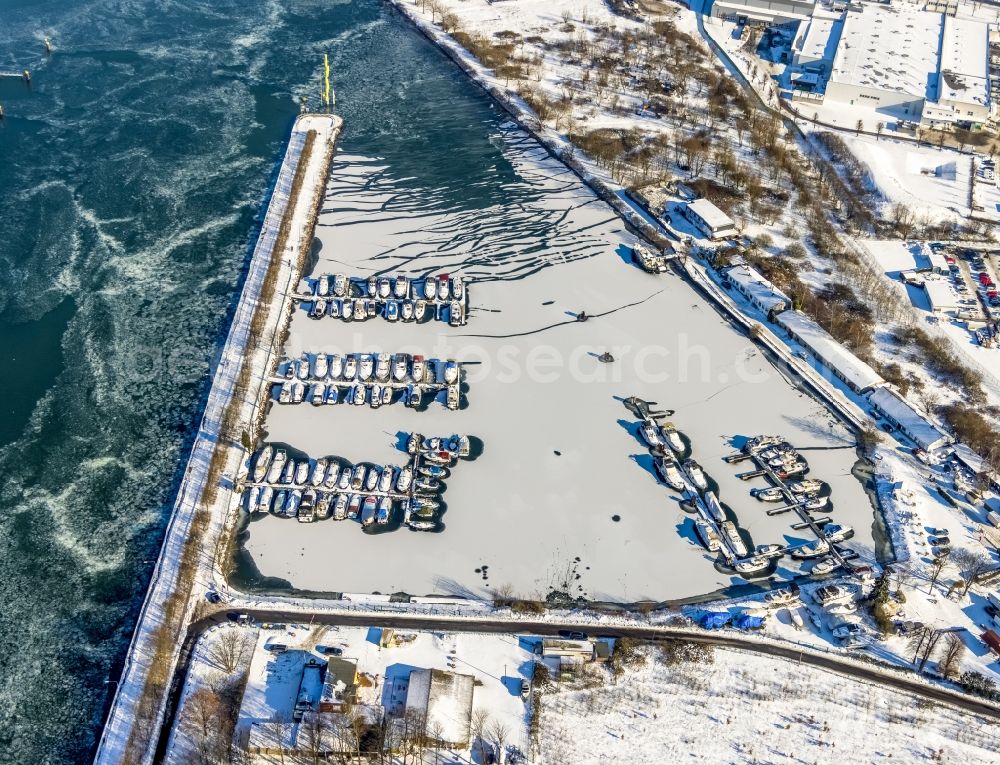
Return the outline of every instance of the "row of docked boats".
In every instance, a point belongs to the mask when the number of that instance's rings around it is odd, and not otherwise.
[[[363,382],[374,381],[399,385],[408,383],[453,385],[459,382],[461,374],[460,364],[452,359],[427,359],[423,356],[403,353],[391,354],[383,352],[379,353],[332,354],[322,353],[309,354],[304,352],[299,359],[286,359],[279,363],[279,376],[288,381],[324,381]]]
[[[391,299],[383,301],[371,298],[315,298],[308,309],[308,316],[313,319],[321,319],[326,317],[359,322],[380,316],[389,322],[420,322],[434,318],[447,322],[452,326],[463,326],[466,322],[466,307],[461,301],[455,300],[435,306],[422,299],[412,300],[397,300]]]
[[[460,276],[451,277],[446,273],[415,280],[403,274],[392,276],[371,275],[365,278],[352,278],[342,273],[332,274],[324,273],[315,278],[303,277],[299,282],[294,295],[299,299],[359,297],[402,300],[410,298],[446,302],[453,300],[467,301],[467,290],[465,280]]]
[[[638,243],[632,246],[632,259],[640,268],[648,273],[656,274],[667,272],[667,260],[665,256],[654,252],[644,245]]]
[[[781,480],[791,479],[802,475],[808,471],[808,463],[792,445],[779,436],[759,436],[749,440],[743,447],[743,451],[748,454],[762,467],[772,472]]]
[[[408,407],[419,408],[428,387],[411,383],[404,387],[397,387],[387,384],[374,383],[370,384],[362,383],[346,386],[320,382],[304,383],[296,381],[282,383],[276,387],[275,398],[279,404],[297,404],[307,401],[315,406],[330,405],[341,403],[361,406],[367,403],[372,409],[397,402],[401,402]],[[460,404],[460,393],[457,386],[448,386],[447,391],[446,404],[449,409],[458,409]]]

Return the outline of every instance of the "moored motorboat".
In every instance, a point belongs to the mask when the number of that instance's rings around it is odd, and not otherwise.
[[[460,394],[458,386],[451,385],[447,388],[446,397],[446,406],[448,409],[453,411],[458,409],[460,404]]]
[[[329,317],[337,319],[341,317],[342,309],[342,302],[338,299],[330,299],[328,302],[328,307],[327,312]]]
[[[327,378],[329,370],[329,358],[326,353],[317,353],[314,358],[313,367],[313,377],[321,381]]]
[[[258,501],[257,508],[259,512],[269,512],[274,498],[274,489],[270,486],[263,486],[258,496]]]
[[[443,376],[444,382],[449,385],[452,385],[459,380],[459,367],[456,361],[452,360],[448,360],[445,364]]]
[[[426,300],[434,300],[437,296],[437,280],[433,277],[428,277],[424,280],[423,287],[423,295]]]
[[[790,554],[793,559],[807,559],[820,557],[825,555],[829,552],[830,548],[829,542],[824,539],[818,539],[791,550]]]
[[[425,300],[421,299],[417,299],[414,303],[414,320],[418,322],[423,321],[426,313],[427,304]]]
[[[369,380],[372,376],[374,369],[374,360],[370,354],[362,354],[360,360],[358,368],[358,378],[363,381]]]
[[[331,283],[330,274],[323,274],[319,277],[316,295],[317,294],[324,298],[330,296]]]
[[[352,519],[352,520],[357,518],[360,512],[362,499],[361,495],[355,494],[350,497],[347,510],[347,518]]]
[[[335,353],[330,356],[328,374],[329,379],[334,380],[339,380],[343,374],[343,370],[344,360],[341,354]]]
[[[288,491],[284,489],[279,489],[274,492],[273,501],[269,508],[268,507],[269,512],[277,516],[279,515],[283,515],[285,506],[287,499]]]
[[[384,385],[382,389],[381,401],[383,405],[387,405],[392,403],[393,394],[394,392],[392,387],[388,385]]]
[[[358,384],[353,386],[351,394],[352,398],[352,403],[359,406],[364,405],[366,400],[367,388],[365,385]]]
[[[812,494],[820,491],[824,487],[824,483],[817,479],[810,478],[792,482],[788,484],[789,490],[796,494]]]
[[[331,383],[327,388],[325,403],[328,404],[337,404],[339,397],[339,391],[336,385]]]
[[[413,477],[413,471],[408,465],[407,467],[402,468],[396,480],[396,489],[401,492],[406,492],[409,490]]]
[[[377,293],[380,298],[384,300],[390,297],[392,293],[392,285],[388,277],[380,277],[378,280],[377,289]]]
[[[388,497],[382,497],[379,501],[376,516],[376,523],[380,525],[384,525],[388,523],[390,519],[392,510],[392,500]]]
[[[409,300],[405,300],[400,302],[400,318],[405,322],[410,322],[414,320],[415,316],[413,302]]]
[[[325,488],[332,489],[336,486],[340,475],[341,465],[337,462],[330,459],[327,469],[326,474],[323,480],[323,485]]]
[[[783,547],[778,544],[770,543],[772,544],[759,544],[755,549],[755,554],[770,557],[780,557],[783,553]]]
[[[716,531],[709,522],[702,518],[697,518],[694,520],[697,536],[708,551],[715,552],[721,550],[721,542]]]
[[[407,276],[400,274],[396,276],[394,281],[393,294],[398,299],[404,299],[408,297],[409,293],[409,282]]]
[[[302,485],[306,483],[311,473],[311,465],[309,459],[305,459],[297,462],[295,467],[294,480],[296,484]]]
[[[266,476],[271,463],[274,457],[274,448],[269,444],[263,447],[257,454],[254,464],[253,479],[256,482],[261,482]]]
[[[418,385],[409,385],[405,392],[405,398],[404,402],[407,407],[416,408],[420,405],[422,398],[422,388]]]
[[[699,491],[703,491],[707,489],[708,485],[706,477],[699,464],[691,458],[683,463],[684,470],[690,480]]]
[[[440,465],[423,465],[418,468],[417,472],[425,476],[432,478],[442,479],[447,477],[449,473],[448,469]]]
[[[708,510],[710,516],[718,522],[722,522],[726,520],[726,515],[715,493],[710,491],[706,491],[703,496],[705,506]]]
[[[451,452],[440,450],[442,451],[428,451],[423,454],[423,458],[428,462],[433,464],[450,465],[454,460],[454,456]]]
[[[679,433],[671,422],[666,422],[660,428],[663,439],[672,451],[678,454],[683,453],[685,447]]]
[[[296,380],[290,384],[290,402],[297,405],[303,401],[305,393],[305,386],[301,381]]]
[[[822,532],[825,539],[831,543],[840,542],[854,535],[854,529],[850,525],[834,524],[828,524],[822,527]]]
[[[781,501],[784,497],[784,493],[780,487],[772,486],[771,487],[752,489],[750,493],[757,499],[764,502],[776,502]]]
[[[384,352],[380,352],[377,357],[377,361],[375,369],[375,378],[383,382],[388,381],[391,370],[391,358],[389,354]]]
[[[325,383],[320,382],[312,384],[309,396],[310,398],[310,403],[315,406],[323,405],[326,401],[326,395],[327,387]]]
[[[333,519],[338,521],[343,520],[347,517],[348,499],[348,495],[341,493],[336,495],[336,500],[333,507]]]
[[[376,382],[372,387],[371,391],[370,404],[371,408],[376,409],[381,407],[382,403],[382,385]]]
[[[351,488],[355,490],[360,490],[364,484],[365,474],[366,476],[366,470],[365,466],[360,464],[355,466],[351,476]]]
[[[464,324],[464,314],[461,302],[454,299],[449,305],[449,322],[450,326],[457,327]]]
[[[335,274],[333,281],[333,292],[336,297],[344,297],[347,292],[348,281],[346,275],[342,274]]]
[[[437,529],[438,525],[436,521],[413,519],[408,524],[409,528],[416,531],[432,531]]]
[[[659,429],[655,421],[650,418],[646,418],[640,425],[639,433],[643,441],[650,447],[663,446],[659,433]]]
[[[275,454],[267,473],[267,482],[272,484],[277,483],[280,479],[287,460],[287,453],[283,450],[279,449]]]
[[[416,383],[422,383],[425,381],[426,369],[426,362],[424,356],[420,355],[414,355],[412,363],[412,374],[413,378]]]
[[[294,460],[289,459],[285,465],[281,475],[281,482],[284,484],[292,484],[296,470],[296,464]]]
[[[392,367],[392,376],[395,381],[402,382],[406,380],[407,374],[408,362],[406,354],[400,353],[395,355]]]
[[[750,574],[759,572],[767,568],[769,564],[768,558],[761,556],[754,556],[735,562],[734,569],[741,574]]]
[[[826,509],[829,503],[829,498],[824,496],[809,498],[801,504],[803,508],[808,511],[814,511]]]
[[[296,365],[296,374],[299,380],[305,381],[309,379],[311,372],[311,363],[308,354],[303,353]]]
[[[730,549],[736,558],[742,558],[746,556],[748,552],[746,545],[733,522],[727,520],[720,523],[720,530]]]
[[[377,276],[373,275],[368,278],[367,283],[367,294],[369,297],[373,297],[377,294],[378,286],[378,281]]]
[[[378,491],[383,493],[387,492],[392,488],[394,477],[394,467],[387,465],[382,469],[378,482]]]
[[[330,517],[333,498],[331,494],[321,492],[317,494],[317,498],[315,506],[315,517],[319,520],[324,520]]]
[[[296,517],[302,498],[302,491],[299,489],[293,489],[288,492],[283,512],[286,517]]]
[[[375,490],[380,478],[381,470],[378,466],[373,466],[369,468],[364,484],[365,490],[370,492]]]
[[[441,483],[436,480],[424,477],[418,477],[414,479],[414,490],[425,493],[435,493],[440,491]]]
[[[684,491],[687,487],[687,485],[676,463],[676,462],[665,457],[659,457],[654,460],[654,468],[659,476],[668,486],[676,491]]]
[[[348,466],[341,466],[340,473],[337,482],[337,488],[342,491],[348,490],[351,486],[353,475],[353,470]]]
[[[322,485],[328,469],[328,461],[325,457],[317,460],[311,474],[309,481],[312,485],[318,487]]]
[[[451,281],[451,291],[453,299],[460,301],[464,299],[465,287],[463,278],[459,276],[454,276]]]
[[[317,319],[321,319],[326,315],[327,309],[327,303],[325,299],[317,298],[313,303],[309,313],[310,318]]]
[[[348,381],[354,380],[357,374],[358,364],[357,356],[353,354],[346,357],[344,365],[343,374],[343,378]]]
[[[314,489],[308,487],[303,493],[296,514],[299,522],[313,522],[315,519],[315,506],[317,495]]]
[[[385,308],[384,315],[386,319],[391,322],[396,322],[399,318],[399,303],[393,300],[390,300],[385,303]]]
[[[820,576],[828,574],[834,571],[840,566],[839,562],[832,557],[828,556],[820,559],[810,569],[809,574],[813,576]]]
[[[369,526],[374,522],[377,508],[377,499],[373,496],[367,496],[364,500],[361,512],[361,522],[363,526]]]
[[[442,274],[438,276],[437,295],[438,299],[442,301],[447,301],[449,298],[450,289],[449,274]]]
[[[409,500],[414,511],[420,510],[431,511],[435,511],[439,509],[440,503],[436,500],[423,496],[416,496]]]

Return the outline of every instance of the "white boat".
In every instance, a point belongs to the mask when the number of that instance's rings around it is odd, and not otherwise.
[[[773,486],[771,487],[761,488],[752,490],[750,494],[758,500],[764,502],[777,502],[785,498],[781,488]]]
[[[343,373],[343,378],[349,381],[355,379],[358,367],[357,357],[355,355],[351,355],[346,358]]]
[[[364,465],[356,465],[351,476],[351,488],[355,490],[360,490],[364,484],[366,469]]]
[[[352,387],[352,403],[358,406],[364,405],[366,397],[367,389],[365,385],[358,384]]]
[[[361,495],[355,494],[350,497],[347,510],[347,518],[352,519],[356,519],[360,513],[362,499]]]
[[[344,320],[349,321],[353,320],[354,306],[354,300],[349,298],[342,301],[341,306],[341,316]]]
[[[452,385],[459,380],[459,367],[456,361],[452,360],[448,360],[445,365],[443,376],[444,382],[449,385]]]
[[[418,531],[434,531],[437,527],[437,522],[433,521],[416,519],[412,519],[408,524],[409,528]]]
[[[382,403],[382,385],[376,382],[372,387],[370,401],[371,408],[376,409],[380,407]]]
[[[284,508],[287,501],[288,490],[280,489],[275,491],[272,503],[268,511],[276,515],[282,515],[284,512]]]
[[[365,381],[369,380],[372,376],[374,369],[374,362],[372,356],[369,354],[362,354],[358,369],[358,375],[360,380]]]
[[[430,451],[423,453],[423,459],[433,464],[446,465],[450,465],[454,460],[454,455],[450,452],[442,450],[440,451]]]
[[[337,319],[341,317],[342,307],[342,302],[338,299],[329,299],[327,312],[329,317]]]
[[[721,542],[715,529],[704,519],[698,518],[694,520],[697,535],[702,543],[708,551],[715,552],[721,550]]]
[[[391,356],[387,353],[383,352],[378,354],[375,370],[375,378],[383,382],[388,381],[391,369]]]
[[[417,299],[414,303],[414,319],[418,322],[423,321],[426,313],[427,304],[425,300],[421,299]]]
[[[814,497],[805,501],[802,505],[803,508],[808,511],[816,511],[825,509],[829,503],[829,498],[824,496]]]
[[[338,462],[330,460],[328,464],[327,470],[323,480],[323,486],[328,489],[332,489],[336,487],[340,474],[340,466]]]
[[[411,508],[416,512],[424,511],[425,515],[439,509],[441,503],[428,497],[416,496],[410,499]]]
[[[311,473],[311,467],[309,459],[305,459],[297,462],[295,467],[294,482],[297,484],[301,485],[306,483]]]
[[[355,299],[354,304],[353,313],[355,321],[364,321],[368,318],[367,314],[366,303],[363,299]]]
[[[361,511],[361,522],[363,526],[369,526],[374,522],[377,508],[377,499],[373,496],[367,496],[364,501]]]
[[[324,380],[327,378],[329,370],[329,359],[326,353],[319,353],[315,355],[313,366],[313,376],[319,380]]]
[[[394,468],[388,465],[383,467],[378,482],[378,491],[383,493],[387,492],[392,488],[394,477]]]
[[[451,290],[453,298],[460,301],[464,298],[465,289],[462,277],[456,276],[451,279]]]
[[[449,473],[448,469],[439,465],[423,465],[418,468],[417,472],[422,475],[426,476],[430,478],[442,479],[447,477]]]
[[[446,408],[453,411],[458,410],[460,403],[460,395],[458,386],[450,386],[447,388],[446,399]]]
[[[448,274],[442,274],[438,276],[437,296],[440,301],[447,301],[449,298],[450,287]]]
[[[426,361],[422,355],[414,355],[412,365],[412,374],[413,378],[416,383],[422,383],[425,381],[426,369]]]
[[[303,353],[296,366],[296,372],[298,379],[304,381],[309,379],[311,368],[310,360],[307,354]]]
[[[406,380],[408,363],[407,362],[407,356],[401,353],[395,355],[392,367],[392,376],[395,381],[402,382]]]
[[[734,569],[741,574],[752,574],[766,569],[769,564],[769,560],[765,557],[759,556],[755,556],[743,560],[737,561],[734,565]]]
[[[676,491],[682,492],[687,489],[687,485],[677,465],[674,461],[662,457],[654,460],[654,467],[662,480],[670,487]]]
[[[297,365],[296,361],[288,359],[284,363],[284,377],[288,380],[294,379],[296,375]]]
[[[407,277],[402,274],[398,274],[394,280],[393,291],[394,296],[398,299],[404,299],[408,297],[409,293],[409,282]]]
[[[279,449],[275,454],[268,471],[267,476],[267,482],[273,484],[279,481],[283,470],[287,460],[287,455],[285,451]]]
[[[715,492],[707,491],[703,494],[704,503],[711,517],[720,523],[726,520],[726,516],[721,504],[714,493]]]
[[[315,505],[315,517],[320,520],[324,520],[330,517],[332,501],[333,499],[332,495],[323,492],[317,494],[317,499]]]
[[[369,297],[373,297],[377,294],[378,286],[378,280],[376,276],[373,275],[368,278],[367,283],[367,294]]]
[[[257,509],[261,512],[269,512],[274,498],[274,489],[270,486],[263,486],[258,496],[258,502]]]
[[[365,480],[364,487],[366,491],[374,491],[379,483],[381,471],[377,466],[372,466],[368,471]]]
[[[402,468],[396,480],[396,487],[399,492],[407,492],[412,484],[413,470],[408,466]]]
[[[328,377],[332,380],[339,380],[343,374],[344,358],[339,354],[336,353],[330,356],[329,362]]]
[[[828,574],[832,572],[838,568],[840,564],[833,558],[829,556],[822,558],[813,565],[809,572],[813,576],[820,576]]]
[[[343,491],[348,490],[351,486],[353,474],[352,469],[347,466],[341,466],[340,473],[337,482],[337,489]]]
[[[377,291],[378,297],[382,298],[383,300],[389,298],[392,294],[392,284],[389,278],[385,277],[379,277],[377,285]]]
[[[399,318],[399,305],[396,301],[390,300],[385,303],[384,315],[386,319],[391,322],[396,322]]]
[[[336,297],[344,297],[347,292],[348,281],[346,275],[342,274],[335,274],[333,281],[333,292]]]
[[[365,301],[365,308],[366,318],[374,318],[377,314],[377,302],[373,299]]]
[[[317,319],[321,319],[326,315],[327,309],[327,303],[325,299],[317,298],[313,303],[309,313],[310,318]]]
[[[315,383],[311,386],[310,395],[310,403],[315,406],[326,404],[326,393],[327,387],[325,383]]]
[[[783,548],[780,544],[759,544],[755,549],[755,555],[762,555],[768,557],[780,557],[783,553]]]
[[[326,396],[325,401],[326,404],[337,404],[339,396],[339,391],[336,385],[331,383],[327,388]]]
[[[390,519],[392,510],[392,500],[388,497],[382,497],[379,501],[376,516],[376,523],[380,525],[384,525],[388,523]]]
[[[414,479],[414,490],[429,493],[435,493],[440,491],[441,485],[439,481],[424,477],[418,477]]]
[[[776,471],[777,475],[783,479],[793,477],[805,473],[808,469],[808,465],[805,461],[799,460],[790,463]]]
[[[322,485],[328,468],[328,462],[327,458],[321,458],[316,461],[309,481],[313,486],[318,487]]]
[[[416,408],[420,405],[422,398],[422,390],[420,386],[411,385],[406,389],[405,396],[405,405],[412,408]]]
[[[414,309],[413,302],[409,300],[403,300],[400,305],[400,318],[405,322],[409,322],[414,320]]]
[[[757,436],[749,439],[744,445],[742,449],[744,452],[757,454],[756,453],[771,446],[784,442],[784,438],[780,436]]]
[[[303,401],[305,393],[305,386],[301,381],[296,381],[290,384],[290,395],[291,403],[296,404],[300,403]]]
[[[682,439],[672,423],[666,422],[660,428],[663,439],[672,451],[678,454],[683,453],[685,447]]]
[[[429,277],[424,280],[423,287],[423,295],[426,300],[434,300],[437,295],[437,283],[436,279],[432,277]]]
[[[347,517],[348,496],[342,493],[337,495],[333,510],[333,518],[338,521],[343,520]]]
[[[823,539],[819,539],[801,546],[790,551],[791,557],[795,559],[807,559],[820,557],[826,555],[829,551],[830,547],[828,541]]]
[[[294,478],[296,470],[296,464],[294,460],[289,459],[285,465],[281,477],[281,483],[286,484],[291,484]]]
[[[832,543],[843,541],[854,534],[854,530],[850,525],[832,524],[828,524],[823,527],[822,531],[825,539]]]
[[[662,446],[662,442],[659,435],[659,430],[655,422],[651,419],[647,418],[641,423],[639,431],[643,441],[650,447]]]
[[[383,386],[381,399],[383,405],[388,405],[392,403],[393,393],[393,388],[387,385]]]
[[[798,608],[786,608],[789,618],[796,630],[802,630],[804,627],[804,622],[799,612]]]
[[[748,553],[746,545],[733,522],[727,520],[720,523],[720,529],[722,534],[734,556],[738,558],[744,558]]]
[[[313,287],[309,280],[304,277],[299,280],[296,290],[296,294],[302,296],[310,297],[314,295]]]
[[[817,479],[805,479],[800,481],[795,481],[788,484],[789,490],[795,494],[813,494],[823,489],[824,483]]]
[[[274,448],[269,444],[258,452],[254,464],[253,480],[256,482],[261,482],[267,474],[269,468],[274,456]]]
[[[322,297],[327,297],[330,295],[331,283],[330,274],[323,274],[319,277],[318,284],[317,294]]]
[[[455,327],[461,326],[464,322],[463,310],[460,302],[454,299],[449,306],[449,325]]]
[[[284,507],[284,515],[287,517],[296,517],[302,498],[302,491],[299,489],[295,489],[288,492],[287,498]]]
[[[708,485],[706,478],[699,464],[693,460],[686,460],[683,466],[685,473],[694,485],[700,491],[704,491]]]

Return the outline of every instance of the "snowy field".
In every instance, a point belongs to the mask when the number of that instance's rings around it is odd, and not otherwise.
[[[555,588],[601,600],[676,599],[715,592],[743,581],[719,572],[695,540],[690,519],[653,475],[649,455],[636,436],[636,420],[620,401],[633,394],[677,411],[672,419],[755,543],[807,541],[789,527],[791,515],[768,517],[735,474],[747,468],[723,463],[735,440],[760,433],[781,433],[799,447],[840,447],[806,452],[814,476],[830,482],[836,520],[856,527],[853,544],[866,558],[872,555],[872,506],[850,471],[855,459],[850,437],[818,403],[789,385],[746,338],[736,333],[692,290],[673,276],[651,277],[627,263],[632,238],[612,212],[534,143],[512,128],[490,139],[503,147],[511,197],[483,199],[481,215],[454,214],[444,188],[411,194],[412,179],[398,179],[378,159],[340,154],[335,161],[328,198],[317,229],[321,246],[314,273],[345,271],[353,275],[460,273],[472,282],[468,326],[390,324],[379,317],[359,325],[295,314],[287,352],[409,352],[466,362],[469,407],[454,413],[435,403],[424,413],[402,407],[274,406],[266,423],[269,441],[287,443],[315,457],[335,454],[348,460],[400,464],[399,434],[415,431],[428,435],[470,434],[484,440],[484,452],[475,462],[459,462],[447,483],[443,533],[366,535],[352,522],[305,525],[267,515],[252,520],[246,549],[259,573],[293,588],[317,591],[434,593],[485,596],[502,584],[525,596],[542,596]],[[594,357],[607,349],[618,361],[602,366]],[[593,317],[584,324],[573,319],[581,308]],[[784,560],[777,576],[793,573]]]
[[[626,674],[617,684],[595,683],[593,688],[578,690],[558,686],[542,696],[540,763],[701,763],[886,763],[893,762],[1000,763],[1000,737],[992,724],[964,713],[869,684],[852,682],[824,671],[747,654],[717,649],[712,664],[682,664],[667,668],[652,650],[645,666]]]

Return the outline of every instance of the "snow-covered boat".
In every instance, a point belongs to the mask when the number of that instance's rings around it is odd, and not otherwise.
[[[385,277],[381,277],[378,279],[377,292],[378,296],[383,300],[389,298],[392,293],[392,284],[389,278]]]
[[[391,369],[391,358],[389,354],[384,352],[378,353],[375,369],[375,377],[380,381],[384,382],[389,380]]]
[[[442,450],[440,451],[428,451],[423,454],[423,458],[428,462],[433,464],[450,465],[454,460],[454,455],[447,451]]]
[[[734,569],[741,574],[750,574],[759,572],[767,568],[769,561],[766,557],[758,556],[754,556],[735,562]]]
[[[369,526],[374,522],[377,508],[377,499],[373,496],[367,496],[364,501],[361,511],[361,522],[363,526]]]
[[[305,385],[299,381],[291,382],[290,391],[290,395],[291,403],[296,404],[303,403],[305,392]]]
[[[284,376],[287,380],[291,380],[296,377],[297,367],[297,361],[289,359],[284,362]]]
[[[392,500],[388,497],[382,497],[379,501],[376,516],[376,523],[380,525],[384,525],[388,523],[390,519],[392,510]]]
[[[365,480],[364,487],[366,491],[374,491],[378,484],[382,470],[376,466],[372,466],[368,471]]]
[[[347,517],[348,499],[348,495],[342,493],[337,494],[332,513],[334,520],[343,520]]]
[[[632,258],[635,263],[646,272],[655,274],[666,272],[667,268],[664,259],[654,254],[648,248],[638,243],[632,246]]]
[[[407,373],[407,355],[400,353],[395,355],[392,366],[392,376],[395,381],[400,382],[406,381]]]
[[[330,296],[331,284],[330,274],[323,274],[319,277],[317,290],[316,294],[324,298]]]
[[[343,491],[348,490],[351,486],[353,475],[352,469],[348,466],[341,466],[340,473],[337,482],[337,489]]]
[[[309,481],[313,486],[318,487],[322,485],[328,468],[328,461],[325,457],[317,460],[313,468]]]
[[[802,460],[798,460],[787,464],[775,471],[780,478],[785,479],[804,474],[808,469],[808,464]]]
[[[454,300],[449,304],[449,325],[455,327],[461,326],[464,322],[464,315],[461,302],[460,301]]]
[[[436,521],[416,519],[412,519],[408,524],[409,528],[416,531],[432,531],[436,529],[438,525]]]
[[[441,504],[436,500],[423,496],[416,496],[410,499],[411,508],[415,511],[419,511],[421,510],[430,512],[438,510]]]
[[[326,404],[326,384],[321,382],[319,383],[314,383],[311,387],[309,396],[311,405],[318,406]]]
[[[402,468],[396,480],[396,489],[400,492],[407,492],[412,484],[413,470],[408,466]]]
[[[270,486],[263,486],[258,496],[257,510],[261,512],[269,512],[274,498],[274,489]]]
[[[284,489],[280,489],[275,491],[272,504],[268,510],[276,516],[284,514],[284,508],[287,501],[288,491]]]
[[[341,467],[337,461],[330,460],[323,481],[323,486],[328,489],[332,489],[336,487],[340,474]]]
[[[393,388],[387,385],[382,387],[382,391],[381,400],[383,405],[388,405],[392,403],[393,392]]]
[[[683,491],[688,487],[675,461],[663,457],[660,457],[654,461],[654,467],[657,473],[660,477],[668,486],[676,491]]]
[[[294,479],[294,483],[301,485],[306,483],[311,473],[311,467],[309,459],[297,461],[295,468]]]
[[[720,523],[720,530],[730,549],[736,558],[744,558],[748,553],[746,545],[733,522],[727,520]]]
[[[439,465],[423,465],[418,468],[418,473],[431,478],[442,479],[447,477],[449,473],[448,469]]]
[[[829,541],[823,539],[819,539],[814,541],[793,549],[790,552],[791,557],[795,559],[807,559],[820,557],[826,555],[830,549]]]
[[[760,451],[774,445],[785,442],[783,436],[767,436],[763,435],[751,438],[746,442],[742,448],[743,452],[755,454]]]
[[[690,480],[699,491],[704,491],[708,485],[705,475],[700,466],[696,461],[690,459],[684,462],[684,470]]]
[[[820,576],[828,574],[832,572],[838,568],[840,564],[833,558],[828,556],[821,559],[815,563],[809,571],[810,575],[816,576]]]
[[[708,510],[710,516],[718,522],[722,522],[726,520],[726,515],[715,493],[710,491],[706,491],[703,496],[705,506]]]
[[[398,299],[404,299],[408,297],[409,293],[409,282],[407,277],[402,274],[398,274],[394,280],[393,291],[394,296]]]
[[[433,277],[428,277],[424,280],[423,287],[423,295],[426,300],[434,300],[437,296],[437,280]]]
[[[721,542],[716,531],[709,522],[702,518],[698,518],[694,520],[697,536],[708,551],[715,552],[721,550]]]
[[[416,408],[420,405],[423,393],[422,388],[418,385],[411,385],[407,387],[404,396],[404,402],[407,407]]]
[[[427,304],[425,300],[421,299],[417,299],[414,303],[414,320],[418,322],[423,321],[426,313]]]
[[[358,368],[358,376],[360,380],[365,381],[369,380],[372,376],[374,369],[374,362],[373,357],[369,354],[362,354],[361,357]]]
[[[792,482],[788,484],[788,489],[795,494],[812,494],[820,491],[824,485],[822,481],[810,478]]]
[[[678,454],[682,453],[685,447],[680,435],[672,423],[666,422],[660,428],[663,439],[672,451]]]
[[[828,524],[823,527],[822,531],[825,539],[832,543],[843,541],[854,534],[854,530],[850,525],[832,524]]]
[[[426,493],[435,493],[440,491],[441,483],[436,480],[424,477],[416,477],[413,482],[415,491],[418,491]]]
[[[367,283],[367,294],[369,297],[373,297],[377,294],[378,286],[378,279],[374,274],[368,278]]]
[[[357,384],[352,387],[351,395],[353,404],[359,406],[364,405],[366,401],[367,387],[361,384]]]
[[[410,322],[414,320],[414,309],[413,302],[409,300],[405,300],[400,302],[400,318],[405,322]]]
[[[762,555],[768,557],[780,557],[783,553],[783,547],[778,544],[770,543],[772,544],[758,544],[754,551],[756,555]]]
[[[388,465],[383,467],[378,482],[378,491],[383,493],[387,492],[392,488],[394,476],[394,468]]]
[[[776,502],[780,501],[785,497],[780,487],[772,486],[770,487],[754,489],[750,494],[760,501],[765,502]]]
[[[331,383],[327,388],[326,396],[325,401],[326,404],[337,404],[339,397],[339,391],[336,385]]]
[[[450,296],[450,283],[448,274],[442,274],[438,276],[437,296],[440,301],[448,301]]]
[[[314,358],[313,369],[313,376],[319,380],[324,380],[327,378],[329,370],[329,357],[324,353],[317,353]]]
[[[422,383],[425,381],[426,369],[426,362],[424,356],[420,355],[414,355],[412,365],[412,374],[413,378],[416,383]]]
[[[826,509],[829,503],[829,498],[824,496],[818,496],[806,500],[801,506],[807,511],[816,511]]]
[[[287,460],[287,454],[283,449],[278,449],[275,454],[267,473],[267,482],[272,484],[277,483],[280,479]]]
[[[646,444],[650,447],[662,446],[662,441],[659,434],[659,429],[655,421],[648,417],[641,423],[639,431],[641,437]]]
[[[327,303],[325,299],[317,298],[313,303],[309,313],[310,318],[317,319],[321,319],[326,315],[327,309]]]
[[[328,307],[327,312],[329,317],[336,319],[341,317],[342,307],[342,302],[338,299],[330,299],[328,302]]]
[[[349,298],[342,301],[341,306],[341,316],[345,321],[349,321],[353,320],[354,314],[354,305],[355,301]]]
[[[300,522],[313,522],[315,519],[315,507],[317,495],[314,489],[308,488],[303,493],[297,512],[297,517]]]
[[[364,465],[356,465],[352,472],[351,479],[351,488],[355,490],[360,490],[364,484],[364,481],[366,473],[366,469]]]
[[[354,380],[357,374],[358,364],[356,355],[352,355],[347,356],[344,364],[343,377],[347,381]]]
[[[305,381],[309,379],[311,371],[311,363],[308,354],[303,353],[296,366],[296,372],[298,379]]]
[[[317,498],[315,506],[315,517],[319,520],[324,520],[330,517],[333,497],[327,493],[321,492],[317,494]]]
[[[360,512],[362,499],[361,495],[355,494],[350,497],[347,510],[347,517],[352,520],[357,518]]]
[[[302,498],[302,491],[299,489],[295,489],[288,492],[283,511],[283,514],[287,517],[296,517]]]
[[[296,470],[296,464],[294,460],[289,459],[285,465],[281,475],[281,483],[286,484],[292,484]]]
[[[335,353],[329,357],[328,377],[332,380],[339,380],[343,374],[344,359],[341,354]]]
[[[457,386],[448,386],[446,394],[446,406],[450,411],[458,410],[460,403],[460,393]]]
[[[372,387],[371,391],[370,404],[371,408],[376,409],[381,407],[382,403],[382,385],[376,382]]]
[[[445,365],[443,376],[444,382],[449,385],[452,385],[459,380],[459,367],[456,361],[452,360],[448,360]]]
[[[254,465],[253,480],[260,483],[266,476],[271,463],[274,457],[274,448],[269,443],[257,453]]]
[[[333,280],[333,294],[338,297],[343,297],[347,294],[348,282],[346,275],[342,274],[335,274]]]
[[[385,303],[384,315],[387,321],[394,322],[399,319],[399,303],[393,300],[390,300]]]
[[[461,276],[457,276],[451,278],[451,291],[453,299],[460,301],[464,299],[465,289],[464,282]]]

